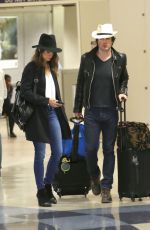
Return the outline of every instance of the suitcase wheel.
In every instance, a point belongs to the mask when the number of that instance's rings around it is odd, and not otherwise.
[[[62,195],[61,193],[61,189],[59,187],[57,190],[57,194],[59,197],[60,199]]]
[[[119,197],[120,201],[122,201],[122,197],[123,198],[121,193],[120,195],[119,193]]]
[[[89,187],[85,187],[85,193],[84,191],[85,198],[86,198],[89,191],[90,190]]]
[[[61,197],[61,193],[57,193],[59,197],[60,199]]]
[[[135,202],[135,198],[133,197],[131,197],[131,201],[134,202]]]
[[[120,201],[122,201],[122,197],[119,197]]]
[[[84,196],[85,194],[85,199],[87,197],[87,193],[86,190]]]

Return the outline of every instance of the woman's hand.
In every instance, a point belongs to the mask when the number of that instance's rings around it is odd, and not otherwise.
[[[58,100],[53,99],[49,99],[49,105],[54,108],[57,108],[62,106],[62,104],[58,103]]]

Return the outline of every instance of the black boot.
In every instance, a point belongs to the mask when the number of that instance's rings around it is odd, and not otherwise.
[[[39,189],[37,192],[37,197],[39,206],[46,207],[51,207],[51,202],[48,195],[46,190],[44,189]]]
[[[57,201],[52,191],[52,187],[51,184],[46,184],[45,187],[46,190],[50,199],[50,202],[54,204],[58,203],[57,202]]]
[[[94,195],[99,195],[101,192],[100,176],[99,174],[99,176],[95,178],[91,178],[91,188]]]
[[[15,133],[14,132],[10,132],[10,137],[12,138],[16,138],[17,137]]]

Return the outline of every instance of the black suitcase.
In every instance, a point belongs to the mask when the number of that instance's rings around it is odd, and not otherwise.
[[[137,197],[139,200],[143,200],[140,198],[150,196],[150,164],[149,166],[150,158],[150,150],[149,146],[150,142],[149,141],[150,133],[146,124],[139,122],[126,122],[126,114],[125,101],[124,103],[124,108],[121,108],[120,115],[120,120],[118,128],[118,132],[117,143],[118,147],[117,150],[118,172],[118,192],[120,200],[124,197],[129,197],[133,202]],[[124,115],[124,121],[122,121],[122,112]],[[136,131],[134,130],[136,125]],[[128,135],[130,131],[131,135]],[[133,136],[135,138],[130,138]]]
[[[64,155],[62,157],[60,161],[58,174],[56,174],[53,182],[53,186],[54,190],[59,196],[60,197],[64,195],[82,195],[82,194],[86,196],[88,193],[90,189],[90,178],[88,173],[86,164],[85,157],[78,154],[78,150],[79,136],[80,122],[82,121],[79,121],[72,119],[70,120],[74,122],[73,135],[72,146],[72,150],[70,156]]]

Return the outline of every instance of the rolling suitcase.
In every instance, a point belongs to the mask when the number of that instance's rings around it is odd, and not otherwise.
[[[85,159],[84,138],[84,129],[83,131],[84,126],[81,124],[82,120],[77,120],[73,118],[70,120],[74,123],[74,127],[72,131],[72,136],[73,136],[72,140],[68,140],[66,141],[68,142],[63,145],[63,151],[64,149],[63,155],[60,161],[58,174],[56,174],[53,182],[53,186],[54,190],[59,196],[60,197],[64,195],[87,195],[90,189],[90,178],[88,173]]]
[[[150,168],[149,164],[150,160],[150,132],[146,124],[141,122],[126,122],[126,107],[124,101],[124,105],[120,112],[120,120],[118,128],[117,147],[118,175],[118,192],[120,200],[124,197],[129,197],[133,202],[137,197],[139,200],[143,200],[140,198],[150,196]],[[122,114],[124,114],[124,121],[122,121]]]

